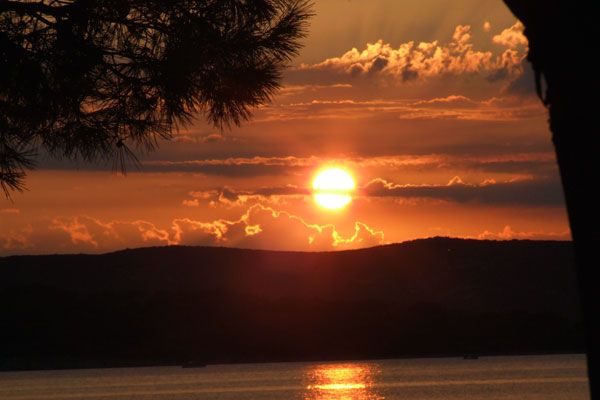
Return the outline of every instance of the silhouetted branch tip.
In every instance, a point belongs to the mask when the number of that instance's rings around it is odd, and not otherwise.
[[[0,1],[0,140],[2,152],[11,149],[20,152],[26,149],[42,150],[55,157],[88,161],[114,160],[122,171],[128,161],[139,165],[132,148],[144,152],[156,149],[160,140],[171,138],[173,130],[190,123],[200,114],[220,129],[237,125],[250,118],[252,108],[269,101],[280,85],[281,71],[301,47],[300,40],[305,36],[312,8],[311,2],[302,0],[234,0],[222,1],[200,0],[191,1],[125,0],[44,0],[40,1]],[[23,181],[34,155],[21,153],[19,162],[0,153],[0,184],[5,193],[22,188]]]

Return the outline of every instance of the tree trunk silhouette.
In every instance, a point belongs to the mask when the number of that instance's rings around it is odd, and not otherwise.
[[[598,14],[598,6],[588,2],[569,2],[553,0],[504,0],[512,12],[523,22],[530,47],[528,58],[535,72],[538,94],[549,110],[549,121],[561,176],[572,235],[574,241],[578,281],[586,334],[588,369],[592,399],[600,398],[598,340],[599,331],[596,319],[600,314],[597,291],[600,290],[594,270],[600,268],[600,205],[594,194],[594,187],[600,177],[599,159],[600,155],[598,95],[600,90],[599,72],[592,59],[598,46],[595,41],[599,38],[599,25],[595,18]]]

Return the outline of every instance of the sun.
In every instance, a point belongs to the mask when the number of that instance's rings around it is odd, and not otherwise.
[[[313,182],[313,195],[315,200],[318,205],[326,209],[332,210],[341,209],[350,203],[352,199],[352,193],[356,186],[353,178],[350,173],[343,169],[334,167],[330,167],[322,170],[317,174]]]

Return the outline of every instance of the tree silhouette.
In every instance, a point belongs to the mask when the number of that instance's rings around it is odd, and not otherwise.
[[[0,0],[0,186],[7,196],[11,190],[22,190],[26,170],[32,167],[38,150],[43,149],[53,156],[90,161],[112,159],[122,168],[127,157],[135,158],[132,148],[152,151],[160,138],[169,138],[173,129],[190,122],[195,114],[201,113],[217,127],[240,123],[249,117],[251,108],[266,102],[278,87],[281,70],[300,47],[299,40],[305,33],[312,6],[305,0],[72,0],[12,1]]]
[[[600,34],[600,27],[597,21],[599,6],[592,2],[568,2],[556,0],[503,0],[512,12],[523,22],[530,47],[528,58],[535,73],[538,94],[549,111],[550,127],[564,190],[571,231],[574,242],[580,296],[586,331],[586,342],[591,394],[593,398],[600,398],[599,374],[600,360],[598,345],[600,331],[597,320],[600,313],[600,302],[598,298],[598,287],[597,270],[600,265],[600,209],[595,188],[600,174],[598,159],[600,140],[598,133],[598,95],[600,91],[600,78],[592,56]]]

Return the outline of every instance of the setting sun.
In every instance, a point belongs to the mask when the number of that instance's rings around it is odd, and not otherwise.
[[[320,207],[333,210],[342,208],[351,202],[352,198],[352,193],[356,186],[353,178],[348,171],[338,168],[328,168],[319,172],[313,182],[313,191],[315,200]]]

